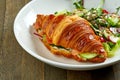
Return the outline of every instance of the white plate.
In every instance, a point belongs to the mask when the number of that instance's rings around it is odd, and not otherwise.
[[[73,9],[72,0],[34,0],[30,2],[25,6],[21,9],[16,18],[14,24],[14,33],[17,40],[22,47],[30,54],[40,60],[48,64],[61,68],[73,70],[89,70],[96,69],[108,66],[113,64],[119,61],[120,61],[120,52],[119,50],[113,58],[110,58],[105,61],[106,62],[100,63],[86,63],[78,62],[72,59],[64,58],[66,57],[58,56],[54,55],[48,51],[48,50],[42,43],[38,38],[38,37],[33,34],[34,33],[34,29],[33,29],[32,25],[35,21],[37,13],[38,14],[49,14],[53,13],[57,11],[66,10],[64,9],[71,10]],[[106,3],[105,7],[110,11],[115,11],[115,8],[119,6],[120,1],[118,0],[107,0]],[[95,7],[100,2],[97,0],[85,0],[85,7],[90,8],[90,6]]]

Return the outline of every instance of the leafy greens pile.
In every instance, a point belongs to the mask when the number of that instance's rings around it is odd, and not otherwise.
[[[115,13],[110,13],[106,10],[102,8],[104,3],[105,3],[105,0],[101,0],[100,3],[97,8],[91,8],[90,10],[86,9],[83,5],[83,0],[79,0],[78,2],[78,0],[74,2],[73,5],[74,5],[76,9],[74,11],[70,12],[66,10],[59,12],[55,12],[56,15],[64,14],[67,15],[77,15],[89,21],[91,25],[92,28],[96,34],[96,35],[100,36],[100,39],[103,44],[103,45],[105,49],[108,54],[108,57],[113,57],[115,53],[120,47],[120,17],[118,13],[120,9],[120,7],[117,8]]]

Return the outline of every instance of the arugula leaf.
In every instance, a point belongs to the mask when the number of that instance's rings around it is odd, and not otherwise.
[[[83,4],[83,0],[79,0],[81,1],[77,1],[72,4],[76,7],[76,9],[82,10],[83,8],[84,10]]]
[[[120,10],[120,5],[118,8],[115,9],[117,10],[116,13],[117,15]]]

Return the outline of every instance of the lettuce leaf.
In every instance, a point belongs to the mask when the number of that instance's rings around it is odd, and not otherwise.
[[[119,40],[115,43],[117,44],[112,44],[112,45],[111,47],[111,43],[106,43],[108,42],[103,43],[104,48],[106,51],[108,55],[107,57],[113,57],[114,56],[116,51],[120,48],[120,40]]]

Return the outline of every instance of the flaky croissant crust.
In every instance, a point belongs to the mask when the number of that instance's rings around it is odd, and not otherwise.
[[[43,42],[52,53],[65,56],[65,57],[69,57],[75,59],[79,61],[84,61],[97,62],[101,62],[105,61],[107,55],[104,49],[102,44],[99,39],[99,36],[96,35],[91,27],[89,22],[86,20],[82,18],[77,16],[78,15],[65,16],[67,15],[60,15],[56,16],[51,14],[52,15],[37,15],[36,23],[35,21],[34,27],[36,30],[38,35],[42,36],[42,38],[44,34],[45,35],[47,40],[45,41],[42,40]],[[77,55],[82,53],[91,53],[89,54],[95,53],[99,55],[91,59],[89,59],[85,60]],[[72,49],[68,52],[64,50],[56,49],[49,45],[53,44],[56,45],[61,46],[67,49]],[[100,57],[101,56],[103,57]]]

